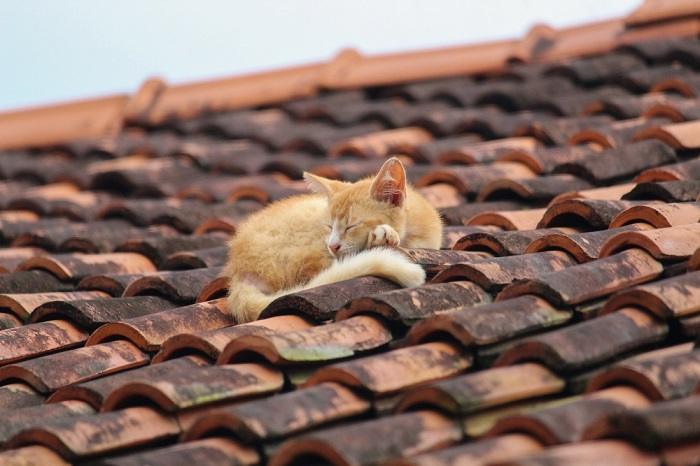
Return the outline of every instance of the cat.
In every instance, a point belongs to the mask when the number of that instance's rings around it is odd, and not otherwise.
[[[420,286],[425,280],[424,270],[395,247],[440,249],[442,239],[442,222],[437,210],[420,194],[407,184],[404,166],[398,158],[392,157],[385,162],[375,177],[351,183],[328,179],[308,173],[303,174],[312,194],[298,195],[276,202],[253,214],[241,224],[230,243],[226,275],[231,278],[227,303],[238,323],[253,321],[276,297],[322,285],[367,275],[382,277],[406,287]]]

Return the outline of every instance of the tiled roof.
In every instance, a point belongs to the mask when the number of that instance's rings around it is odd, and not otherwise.
[[[700,185],[700,6],[696,1],[647,1],[628,17],[559,30],[539,24],[524,39],[379,57],[344,51],[328,63],[182,86],[149,79],[136,94],[0,114],[0,450],[0,465],[108,464],[113,465],[432,465],[700,464]],[[380,278],[364,277],[278,298],[255,323],[237,324],[224,306],[226,241],[247,215],[278,199],[305,191],[302,171],[353,181],[375,172],[389,154],[402,157],[410,179],[445,217],[444,249],[407,251],[429,274],[428,284],[408,290]]]

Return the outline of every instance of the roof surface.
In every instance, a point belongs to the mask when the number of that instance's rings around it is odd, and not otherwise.
[[[108,464],[113,465],[433,465],[700,464],[700,241],[700,5],[694,1],[648,1],[626,18],[561,30],[538,25],[522,40],[378,57],[346,51],[330,62],[250,76],[177,86],[150,79],[134,94],[1,114],[0,317],[0,465]],[[430,283],[410,291],[378,278],[365,277],[281,297],[254,323],[238,325],[224,308],[226,241],[246,215],[275,200],[304,191],[303,170],[350,181],[372,174],[389,154],[400,154],[412,182],[441,210],[446,222],[443,251],[408,251],[429,272]]]

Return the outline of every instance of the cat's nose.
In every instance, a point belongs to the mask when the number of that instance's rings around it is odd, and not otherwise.
[[[328,245],[329,250],[335,255],[339,251],[341,246],[340,243],[333,243]]]

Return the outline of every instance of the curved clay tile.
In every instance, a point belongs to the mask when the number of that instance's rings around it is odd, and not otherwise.
[[[170,255],[183,251],[192,251],[194,252],[219,247],[225,247],[226,243],[226,239],[219,235],[178,235],[174,236],[153,236],[136,239],[130,239],[118,246],[114,252],[130,252],[139,253],[147,257],[160,268],[162,264]]]
[[[315,371],[307,381],[306,386],[329,382],[336,382],[346,386],[360,388],[369,392],[376,397],[387,396],[424,383],[453,376],[467,370],[472,364],[472,356],[456,346],[441,342],[434,342],[402,348],[376,355],[360,358],[323,367]]]
[[[434,275],[451,265],[460,263],[489,258],[490,254],[483,252],[460,251],[454,250],[413,249],[402,249],[414,262],[423,267],[429,277]]]
[[[64,386],[56,390],[47,401],[52,403],[70,400],[78,400],[87,403],[95,409],[100,411],[104,401],[113,391],[126,384],[136,380],[148,380],[160,378],[164,375],[189,371],[207,364],[204,360],[192,356],[174,359],[160,364],[153,364],[99,378],[86,382]]]
[[[693,254],[689,260],[688,263],[688,270],[693,270],[695,271],[700,270],[700,248],[698,248]]]
[[[6,411],[3,416],[3,422],[0,426],[0,444],[3,444],[13,436],[19,432],[26,429],[39,426],[44,422],[54,420],[73,418],[91,414],[95,412],[93,408],[85,402],[71,400],[62,402],[11,410]]]
[[[260,455],[254,448],[244,445],[232,439],[214,437],[201,440],[193,441],[121,456],[106,461],[111,466],[138,466],[147,464],[151,466],[171,466],[177,464],[205,464],[209,466],[227,466],[232,464],[244,466],[253,466],[259,464],[261,460]]]
[[[308,434],[285,442],[276,452],[269,462],[270,466],[290,466],[302,458],[307,462],[319,461],[336,466],[342,466],[360,464],[380,464],[395,458],[413,455],[454,444],[462,438],[462,431],[455,422],[438,413],[426,410],[385,417],[375,420],[341,426]],[[376,438],[381,438],[382,442],[376,443]]]
[[[42,465],[51,466],[70,466],[69,462],[65,461],[62,457],[46,447],[37,445],[7,450],[0,453],[0,462],[8,466]]]
[[[44,446],[72,461],[87,456],[94,456],[174,438],[181,433],[175,420],[149,408],[137,407],[114,412],[97,414],[46,422],[40,426],[23,430],[11,438],[7,445],[10,449],[32,444]]]
[[[235,325],[218,329],[194,333],[187,332],[178,334],[168,339],[162,343],[160,350],[153,358],[152,362],[157,363],[187,354],[203,355],[214,361],[218,358],[228,343],[237,338],[247,335],[272,335],[279,331],[288,332],[307,329],[312,326],[309,322],[299,316],[291,315],[283,315],[254,321],[249,323]]]
[[[460,280],[466,280],[474,283],[489,292],[496,292],[517,281],[531,279],[549,273],[557,273],[576,264],[572,257],[561,251],[552,251],[533,254],[528,254],[513,256],[486,258],[468,261],[447,266],[430,281],[437,283]]]
[[[667,123],[667,120],[662,118],[656,119],[652,119],[644,117],[640,117],[627,120],[623,120],[592,128],[585,128],[569,137],[568,144],[577,145],[589,143],[604,148],[621,148],[634,140],[638,140],[637,136],[646,131],[654,128],[658,128]]]
[[[105,293],[114,298],[121,297],[125,289],[133,282],[144,276],[141,274],[98,274],[87,276],[78,282],[77,289],[82,290],[87,290]]]
[[[666,355],[665,350],[661,350],[661,354],[657,357],[634,359],[614,365],[591,378],[587,386],[587,392],[594,392],[610,386],[625,385],[634,387],[651,400],[657,401],[683,398],[691,395],[700,381],[700,351],[687,351]]]
[[[350,357],[369,350],[380,348],[392,341],[392,334],[381,321],[369,316],[356,316],[343,321],[316,326],[297,331],[267,335],[249,335],[238,337],[227,344],[217,360],[218,364],[235,363],[237,359],[247,357],[252,353],[276,365],[306,363],[329,361]]]
[[[659,464],[657,454],[638,449],[623,440],[603,440],[601,441],[592,441],[580,442],[547,448],[538,453],[510,460],[507,464],[511,466],[532,466],[536,465],[543,466],[565,466],[577,463],[586,464],[596,464],[654,466]]]
[[[696,159],[692,159],[687,161],[646,170],[637,176],[634,181],[638,183],[649,182],[685,180],[695,180],[700,178],[700,160]]]
[[[700,6],[692,0],[675,0],[671,1],[653,0],[645,0],[642,4],[625,18],[625,23],[630,26],[637,26],[649,23],[677,18],[687,16],[692,16],[700,14]]]
[[[611,294],[625,288],[653,280],[663,272],[663,267],[659,262],[642,250],[637,248],[627,250],[611,256],[549,273],[539,274],[532,278],[513,283],[505,288],[497,295],[497,300],[504,300],[527,294],[534,294],[544,298],[554,305],[563,307],[575,305]]]
[[[667,203],[680,202],[688,202],[695,201],[700,195],[700,180],[679,180],[675,181],[643,182],[637,184],[630,192],[623,196],[623,200],[633,200],[662,201]]]
[[[488,183],[482,187],[476,198],[477,202],[502,199],[508,199],[525,200],[532,203],[541,202],[547,202],[559,195],[574,190],[585,190],[593,187],[590,183],[584,180],[568,174],[562,174],[515,180],[508,179],[496,180]]]
[[[236,233],[236,226],[240,223],[241,219],[237,217],[225,216],[221,215],[216,217],[208,218],[199,223],[194,230],[194,234],[201,235],[211,233],[224,233],[230,236]]]
[[[102,299],[94,299],[63,301],[52,301],[39,306],[35,309],[30,318],[30,322],[39,322],[57,318],[62,318],[83,328],[93,330],[104,324],[150,314],[174,307],[173,303],[161,298],[153,296],[142,296],[137,297]]]
[[[461,239],[476,233],[480,233],[484,234],[501,231],[499,228],[487,226],[485,227],[450,226],[449,226],[443,226],[443,240],[442,249],[448,249],[463,250],[455,247]]]
[[[337,310],[347,302],[352,299],[380,292],[394,290],[401,287],[388,280],[376,277],[366,276],[321,286],[282,296],[271,302],[262,313],[260,317],[264,318],[293,313],[312,320],[321,321],[333,318]]]
[[[668,325],[656,318],[637,309],[627,308],[617,312],[518,341],[509,347],[496,361],[497,366],[516,364],[520,362],[531,361],[539,362],[558,373],[566,373],[583,370],[621,356],[631,351],[662,341],[668,335]]]
[[[494,180],[502,178],[516,179],[533,177],[534,173],[525,165],[515,162],[500,162],[488,165],[455,166],[433,167],[427,169],[429,170],[414,183],[418,187],[423,187],[438,183],[446,183],[455,187],[462,195],[475,194],[487,183]]]
[[[700,202],[694,202],[690,203],[653,203],[631,206],[620,212],[611,220],[610,227],[613,228],[639,222],[650,224],[656,228],[665,228],[696,223],[700,220]]]
[[[549,174],[560,165],[566,163],[574,161],[589,154],[599,152],[588,146],[567,146],[565,147],[548,147],[538,148],[532,151],[512,150],[505,152],[497,158],[501,161],[519,162],[527,166],[534,172],[538,174]]]
[[[681,260],[689,258],[700,246],[700,224],[691,223],[667,228],[633,230],[617,233],[610,237],[602,246],[600,250],[600,257],[606,257],[626,248],[635,247],[643,249],[658,260]]]
[[[522,253],[532,253],[550,250],[562,250],[568,253],[575,258],[577,262],[582,263],[594,260],[607,255],[601,252],[609,239],[627,232],[634,232],[640,230],[644,230],[651,227],[645,224],[634,224],[623,227],[582,233],[560,231],[552,231],[552,229],[538,230],[533,231],[550,231],[550,232],[533,240]],[[655,254],[654,257],[658,258]]]
[[[688,441],[696,440],[700,432],[696,422],[688,422],[700,413],[700,397],[692,396],[678,400],[666,401],[655,403],[647,407],[640,406],[623,412],[610,413],[588,428],[584,435],[585,439],[596,439],[616,437],[623,437],[638,447],[652,451],[657,451],[668,446],[681,444]]]
[[[434,208],[453,207],[459,205],[465,201],[464,197],[459,193],[455,187],[445,183],[436,184],[420,188],[418,190],[428,201]]]
[[[462,226],[471,218],[476,215],[483,212],[500,211],[509,211],[525,207],[521,203],[512,201],[492,201],[490,202],[483,202],[477,203],[473,202],[463,203],[453,207],[441,208],[439,211],[448,226]],[[500,227],[492,226],[481,226],[476,228],[495,230],[500,230]]]
[[[403,153],[429,141],[433,139],[432,135],[423,128],[413,126],[376,132],[365,135],[352,138],[334,145],[330,150],[331,156],[352,155],[364,158],[379,157],[385,157],[393,153]]]
[[[700,271],[696,271],[635,287],[616,294],[607,301],[601,312],[606,313],[629,307],[634,307],[647,310],[665,319],[679,318],[689,316],[700,312]]]
[[[151,361],[148,356],[130,343],[125,341],[116,341],[90,347],[84,347],[62,352],[4,366],[0,368],[0,380],[22,380],[41,393],[48,393],[66,385],[84,381],[147,364]]]
[[[424,319],[413,326],[406,337],[413,344],[430,341],[443,335],[449,335],[465,346],[482,346],[505,341],[512,338],[532,333],[568,322],[572,315],[569,311],[556,309],[543,300],[534,296],[523,296],[510,300],[477,306],[466,306],[429,317]]]
[[[397,412],[409,411],[421,406],[430,406],[455,415],[465,415],[489,408],[518,401],[559,394],[564,390],[566,382],[541,365],[532,362],[511,366],[486,369],[411,389],[402,396],[396,407]]]
[[[215,278],[207,282],[201,289],[199,293],[195,298],[195,302],[201,302],[224,298],[227,296],[230,282],[230,277],[224,275],[222,270]],[[227,255],[223,256],[227,258]]]
[[[109,297],[106,293],[99,291],[65,291],[67,292],[29,293],[14,293],[0,294],[0,307],[11,312],[20,319],[23,320],[28,320],[34,310],[43,304],[54,301],[70,301],[88,299],[97,299]]]
[[[0,364],[6,364],[43,355],[47,353],[63,350],[78,346],[86,341],[88,333],[84,330],[65,320],[51,320],[46,322],[21,326],[0,331]]]
[[[349,389],[336,383],[323,383],[318,385],[263,399],[246,402],[213,410],[201,417],[184,433],[183,440],[191,440],[206,437],[212,432],[224,430],[234,432],[236,436],[251,442],[279,440],[297,433],[326,425],[333,422],[352,419],[368,412],[371,407],[370,403],[357,395]]]
[[[649,139],[659,139],[675,149],[685,150],[696,149],[700,148],[700,137],[697,136],[700,131],[700,121],[690,121],[662,126],[652,126],[641,131],[634,138],[638,140]]]
[[[177,303],[184,304],[193,303],[202,290],[204,286],[221,274],[223,267],[211,267],[207,268],[179,271],[164,271],[148,274],[131,282],[123,292],[123,296],[127,297],[145,295],[156,295],[164,297],[170,301]]]
[[[391,321],[399,321],[408,326],[428,316],[458,307],[476,305],[492,301],[490,295],[477,285],[469,282],[451,282],[453,283],[430,284],[408,289],[402,289],[365,296],[348,301],[336,314],[336,320],[342,320],[360,314],[370,313],[379,315]]]
[[[551,204],[547,209],[536,228],[546,228],[562,226],[571,227],[575,227],[579,226],[591,230],[601,230],[607,228],[614,217],[620,212],[641,202],[625,201],[612,201],[593,199],[571,199]]]
[[[0,312],[0,330],[4,330],[17,327],[22,326],[22,322],[16,315],[5,312]]]
[[[128,405],[134,400],[148,400],[165,411],[172,412],[216,402],[229,401],[241,398],[273,393],[281,389],[284,382],[283,374],[277,370],[258,364],[237,364],[233,365],[203,366],[184,371],[163,373],[158,376],[151,374],[148,379],[135,378],[111,392],[103,402],[102,410],[111,411]]]
[[[665,118],[674,123],[700,119],[700,108],[697,98],[687,98],[685,99],[676,99],[669,102],[658,103],[650,106],[645,110],[644,115],[650,118]]]
[[[545,445],[552,445],[581,441],[586,428],[604,416],[623,411],[627,409],[645,407],[649,405],[649,400],[640,393],[630,387],[616,387],[597,392],[561,405],[552,407],[526,414],[518,414],[505,417],[498,421],[490,431],[489,436],[501,435],[505,433],[524,433],[530,435]]]
[[[100,327],[92,333],[86,344],[93,345],[119,337],[125,338],[144,350],[149,351],[157,350],[165,340],[177,334],[185,332],[196,332],[225,327],[234,323],[233,318],[222,300],[215,300],[166,310],[151,314],[106,324]]]
[[[541,209],[517,210],[513,211],[485,212],[476,215],[470,218],[465,224],[469,226],[496,226],[508,231],[521,230],[532,230],[537,228],[547,209]]]
[[[449,448],[442,449],[408,458],[400,459],[391,463],[395,466],[429,466],[433,465],[450,466],[457,466],[462,462],[466,464],[504,464],[506,461],[528,456],[539,452],[542,448],[539,442],[529,436],[521,434],[512,434],[477,440]]]
[[[151,261],[141,254],[131,253],[87,254],[63,254],[47,256],[40,256],[28,259],[18,266],[18,270],[27,270],[38,269],[48,271],[60,279],[77,281],[89,275],[105,273],[122,274],[128,274],[154,272],[156,268]]]
[[[445,164],[465,164],[488,163],[495,161],[499,155],[506,151],[513,150],[531,151],[539,147],[539,143],[535,138],[529,137],[515,137],[513,138],[498,139],[484,142],[458,143],[451,146],[443,145],[441,153],[438,155],[437,162]],[[442,140],[440,142],[445,144],[448,140]]]
[[[0,387],[0,408],[4,410],[9,409],[17,409],[40,405],[44,402],[44,397],[28,385],[19,382],[17,383],[9,383]]]

